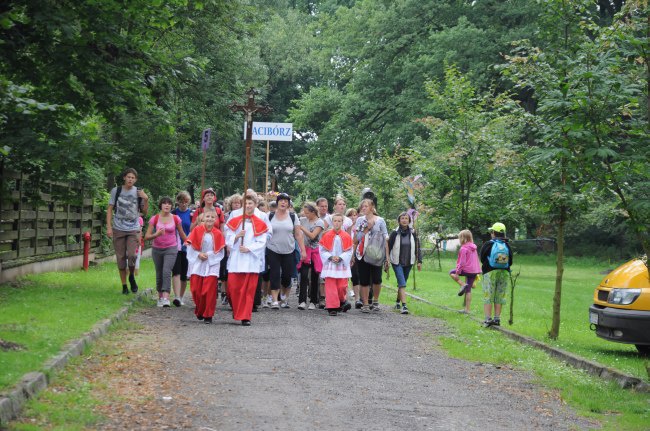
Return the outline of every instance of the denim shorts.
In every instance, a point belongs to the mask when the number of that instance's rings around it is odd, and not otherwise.
[[[413,266],[412,265],[404,266],[392,264],[392,267],[396,277],[398,288],[406,287],[409,274]]]

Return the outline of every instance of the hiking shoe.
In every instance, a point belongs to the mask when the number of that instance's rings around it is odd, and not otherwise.
[[[175,298],[172,302],[174,306],[179,307],[181,306],[181,301],[177,298]]]
[[[401,312],[399,313],[405,315],[410,313],[409,312],[409,311],[406,305],[405,305],[401,307]]]
[[[211,324],[213,319],[212,317],[207,317],[205,318],[204,319],[204,323],[207,324]]]
[[[168,298],[162,298],[162,307],[168,308],[169,306],[170,308],[170,302]]]
[[[316,308],[315,304],[314,303],[310,303],[308,307],[308,310],[315,310]]]
[[[241,326],[251,326],[251,321],[249,320],[242,320],[241,324],[243,325]]]
[[[369,313],[370,311],[370,309],[368,305],[362,305],[362,307],[360,309],[361,312],[364,313]]]
[[[329,316],[337,316],[337,311],[335,310],[329,310],[328,313]]]
[[[279,309],[280,307],[278,302],[276,301],[272,302],[272,303],[270,307],[272,309]]]
[[[401,306],[399,302],[396,302],[394,308],[396,310],[400,310]]]
[[[305,302],[303,302],[298,305],[298,309],[303,310],[304,310],[308,307],[307,306]]]
[[[280,303],[280,308],[284,308],[286,309],[290,308],[289,303],[288,305],[288,300],[285,300]]]
[[[138,291],[138,286],[136,282],[135,277],[132,275],[130,275],[129,278],[129,282],[132,294],[133,293],[137,293]]]
[[[492,318],[488,318],[482,323],[483,327],[487,327],[485,328],[492,326],[494,324],[494,320],[493,322]]]
[[[379,312],[380,310],[380,306],[378,302],[374,302],[372,305],[372,311],[375,312]]]
[[[342,306],[341,309],[341,311],[345,313],[345,312],[349,311],[352,307],[350,303],[347,301],[345,301]]]
[[[126,285],[123,285],[122,294],[127,295],[129,294],[129,291]]]
[[[363,305],[363,304],[361,300],[357,300],[355,303],[355,309],[361,309]]]
[[[493,321],[493,326],[500,326],[500,318],[494,318]]]

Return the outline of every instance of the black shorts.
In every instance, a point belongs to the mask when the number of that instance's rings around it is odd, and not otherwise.
[[[175,263],[172,270],[172,275],[175,276],[180,275],[181,281],[187,281],[188,279],[187,275],[188,271],[188,264],[187,253],[183,251],[178,251]]]
[[[370,286],[373,284],[382,284],[382,266],[376,266],[366,263],[363,259],[355,261],[357,266],[358,264],[359,283],[362,286]]]
[[[224,247],[224,256],[220,263],[219,280],[223,281],[227,281],[228,277],[227,265],[228,257],[228,253],[226,249]]]

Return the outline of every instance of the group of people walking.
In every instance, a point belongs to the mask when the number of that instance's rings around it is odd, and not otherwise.
[[[246,326],[250,325],[252,313],[259,307],[275,309],[290,308],[291,287],[296,287],[298,310],[326,309],[332,317],[354,307],[364,313],[378,312],[383,270],[387,272],[391,263],[397,277],[399,290],[397,305],[403,314],[408,314],[404,290],[412,266],[421,269],[422,257],[418,238],[407,212],[399,216],[399,228],[389,236],[386,221],[377,214],[375,197],[370,191],[356,208],[347,208],[346,200],[339,196],[334,200],[333,213],[329,213],[329,201],[325,198],[304,202],[300,208],[294,208],[290,195],[281,192],[270,205],[250,189],[242,196],[236,194],[225,199],[222,208],[213,189],[202,190],[200,203],[194,211],[190,207],[191,196],[184,191],[177,194],[175,204],[171,197],[164,197],[158,201],[158,213],[149,219],[143,239],[152,242],[152,257],[156,274],[159,307],[182,306],[188,279],[197,319],[211,324],[215,312],[219,286],[222,290],[222,301],[232,306],[233,318]],[[123,172],[124,184],[112,189],[107,216],[107,232],[114,242],[122,284],[122,293],[136,292],[135,267],[137,249],[140,244],[141,223],[137,221],[141,213],[147,213],[149,198],[143,191],[136,188],[137,172],[131,167]],[[169,300],[173,288],[174,300]]]
[[[347,208],[347,201],[339,195],[335,198],[331,214],[327,198],[304,202],[300,208],[294,208],[290,195],[280,192],[270,204],[250,189],[243,195],[232,195],[220,203],[213,189],[202,190],[200,201],[194,209],[190,207],[191,197],[186,191],[178,193],[174,202],[171,197],[162,197],[158,203],[158,213],[149,219],[143,239],[152,241],[152,256],[156,274],[159,307],[182,306],[188,280],[197,319],[211,324],[216,309],[219,287],[222,292],[222,303],[232,306],[233,318],[248,327],[253,313],[259,307],[275,309],[290,308],[291,287],[296,287],[297,308],[301,310],[326,309],[331,316],[355,308],[364,313],[379,312],[383,272],[392,267],[398,286],[395,308],[403,314],[408,314],[405,290],[411,269],[421,270],[422,256],[419,240],[410,214],[404,211],[397,219],[397,228],[389,233],[386,221],[377,214],[375,193],[365,190],[358,208]],[[111,190],[107,215],[107,235],[113,239],[124,294],[138,291],[135,275],[137,251],[141,249],[142,215],[148,212],[149,199],[145,192],[136,188],[137,172],[130,167],[123,172],[123,184]],[[465,312],[469,313],[471,290],[478,275],[511,265],[513,255],[506,243],[505,263],[492,263],[492,241],[485,243],[481,255],[482,269],[469,230],[459,233],[461,245],[457,267],[449,273],[460,286],[459,296],[465,295]],[[487,280],[492,292],[485,295],[486,326],[498,325],[500,310],[505,294],[503,274],[497,272]],[[492,229],[493,237],[505,237],[505,226],[497,222]],[[491,304],[495,303],[495,318],[491,317]],[[459,280],[460,275],[467,277],[464,283]],[[169,300],[173,288],[174,300]]]

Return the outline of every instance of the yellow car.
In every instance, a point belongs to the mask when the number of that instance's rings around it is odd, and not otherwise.
[[[650,355],[650,271],[647,265],[647,257],[627,262],[610,273],[604,278],[594,292],[594,303],[589,310],[589,318],[591,325],[591,329],[596,331],[597,336],[607,340],[623,343],[634,344],[640,353],[644,355]]]

